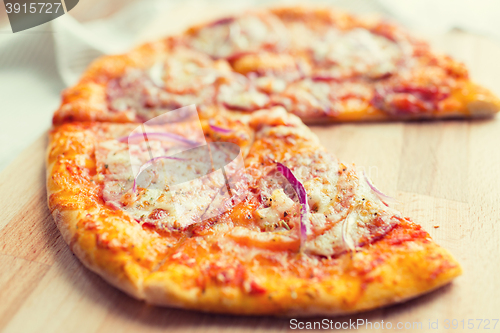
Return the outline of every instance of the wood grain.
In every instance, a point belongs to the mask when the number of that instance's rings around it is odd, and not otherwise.
[[[429,320],[439,320],[439,329],[432,332],[445,332],[444,319],[492,319],[500,317],[500,270],[498,264],[500,247],[500,119],[475,121],[454,121],[334,125],[313,128],[325,146],[342,160],[355,162],[366,170],[381,189],[398,198],[400,209],[427,229],[434,239],[453,253],[464,268],[464,275],[451,284],[432,293],[406,303],[349,317],[333,318],[334,322],[361,319],[377,322],[422,322],[424,329],[407,331],[427,331]],[[3,217],[0,222],[0,330],[7,332],[145,332],[217,332],[284,331],[290,328],[290,320],[279,318],[222,316],[149,306],[134,300],[109,285],[81,265],[62,240],[46,206],[43,162],[47,136],[43,136],[19,156],[17,160],[0,174],[0,209]],[[486,39],[463,33],[455,32],[432,40],[435,46],[467,63],[474,79],[500,95],[500,67],[496,64],[500,56],[500,47]],[[377,332],[383,329],[360,329],[359,331]],[[317,321],[323,318],[309,318],[301,321]]]

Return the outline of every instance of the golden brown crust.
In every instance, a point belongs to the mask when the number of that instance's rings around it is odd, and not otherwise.
[[[292,276],[286,272],[270,274],[264,270],[252,273],[262,281],[261,286],[273,293],[253,296],[241,288],[230,286],[211,286],[203,289],[190,285],[188,281],[192,281],[199,277],[199,271],[196,267],[190,268],[183,265],[171,265],[163,271],[154,272],[144,281],[146,300],[152,304],[172,306],[209,312],[255,315],[303,316],[322,315],[342,315],[364,311],[402,302],[429,292],[446,284],[461,274],[461,268],[447,251],[430,241],[418,240],[407,242],[399,246],[394,246],[389,250],[384,248],[384,260],[375,269],[364,274],[355,275],[350,272],[338,273],[319,282],[312,279],[302,279]],[[351,258],[351,254],[346,254],[336,259],[341,267],[351,266],[372,265],[370,258],[380,249],[376,242],[373,247],[361,250]]]
[[[168,240],[141,228],[127,216],[104,205],[98,186],[91,181],[91,176],[95,171],[94,144],[97,137],[90,124],[67,124],[52,130],[47,155],[47,184],[48,204],[57,225],[64,239],[79,258],[86,266],[103,277],[111,283],[135,297],[142,298],[142,279],[157,263],[167,248]]]

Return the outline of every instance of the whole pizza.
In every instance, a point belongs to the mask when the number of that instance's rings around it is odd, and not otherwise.
[[[153,304],[213,312],[240,314],[305,315],[352,313],[401,302],[436,289],[461,274],[460,266],[450,253],[436,244],[420,226],[390,206],[393,200],[378,189],[365,172],[328,154],[305,123],[486,117],[493,115],[500,109],[500,101],[487,90],[470,81],[465,65],[431,50],[427,44],[383,19],[360,18],[328,8],[291,7],[254,11],[191,28],[184,34],[145,44],[124,55],[107,56],[94,61],[76,86],[64,90],[60,108],[55,112],[47,155],[47,181],[48,203],[59,230],[74,253],[89,268],[131,296]]]

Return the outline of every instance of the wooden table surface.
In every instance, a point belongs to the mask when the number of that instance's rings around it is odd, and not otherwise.
[[[450,250],[463,266],[464,274],[451,284],[432,293],[406,303],[353,316],[333,319],[341,322],[358,319],[366,319],[372,322],[422,322],[425,332],[430,321],[439,320],[439,329],[431,332],[445,332],[445,320],[500,319],[500,118],[490,120],[360,124],[343,124],[313,128],[325,146],[343,160],[352,161],[368,170],[377,186],[398,199],[403,213],[422,225],[438,243]],[[48,138],[44,135],[19,156],[17,160],[0,174],[0,332],[115,332],[200,331],[209,332],[282,331],[290,329],[290,320],[281,318],[222,316],[149,306],[134,300],[111,286],[81,265],[63,241],[47,209],[44,174],[44,152]],[[473,79],[500,94],[500,46],[484,38],[458,32],[454,32],[431,40],[436,47],[451,54],[468,65]],[[318,321],[323,318],[309,318],[301,321]],[[363,331],[375,332],[384,330],[359,329]],[[453,332],[467,331],[460,328]]]

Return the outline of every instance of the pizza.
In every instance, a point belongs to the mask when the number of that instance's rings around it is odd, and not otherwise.
[[[426,231],[392,207],[392,199],[380,191],[362,170],[338,160],[325,150],[305,122],[328,121],[406,119],[480,116],[495,114],[499,102],[490,92],[468,81],[466,68],[450,58],[432,53],[427,46],[389,23],[362,19],[327,9],[299,9],[295,7],[252,12],[190,29],[186,33],[144,45],[125,55],[103,57],[92,64],[77,85],[63,92],[61,107],[55,113],[47,153],[47,178],[48,206],[65,241],[83,264],[126,293],[148,303],[209,312],[252,315],[340,315],[368,310],[404,301],[439,288],[461,274],[461,266],[448,251],[434,243]]]
[[[482,117],[494,115],[500,108],[500,101],[488,90],[472,82],[464,65],[449,57],[433,51],[428,44],[409,34],[400,27],[381,19],[361,18],[329,9],[288,7],[247,13],[243,15],[223,19],[189,29],[183,34],[143,45],[124,55],[106,56],[94,62],[75,86],[64,91],[61,105],[54,117],[54,123],[58,124],[70,121],[142,122],[161,114],[187,105],[196,104],[202,117],[209,118],[217,113],[230,112],[246,113],[279,105],[308,123]]]
[[[137,298],[156,304],[223,313],[292,315],[351,313],[403,301],[442,286],[461,273],[461,268],[449,253],[434,243],[421,227],[388,206],[389,199],[374,187],[368,177],[351,165],[341,163],[323,149],[316,136],[295,116],[288,113],[281,107],[258,111],[242,118],[218,117],[200,122],[203,133],[196,133],[196,128],[183,122],[171,128],[165,125],[141,125],[148,139],[137,140],[136,124],[100,123],[68,123],[56,127],[51,131],[48,155],[48,181],[49,207],[66,241],[84,264],[118,287]],[[209,173],[209,178],[198,178],[184,186],[169,179],[176,168],[200,174],[203,167],[212,164],[199,153],[187,158],[186,153],[208,145],[221,142],[236,145],[240,150],[219,159],[226,172],[226,179],[219,173]],[[147,176],[140,182],[131,165],[147,165],[151,151],[154,160],[162,156],[171,156],[144,169]],[[244,169],[233,165],[237,155],[244,157]],[[233,192],[231,197],[222,195],[228,190]],[[193,141],[195,148],[183,146]],[[188,163],[189,167],[181,167],[180,161]]]

